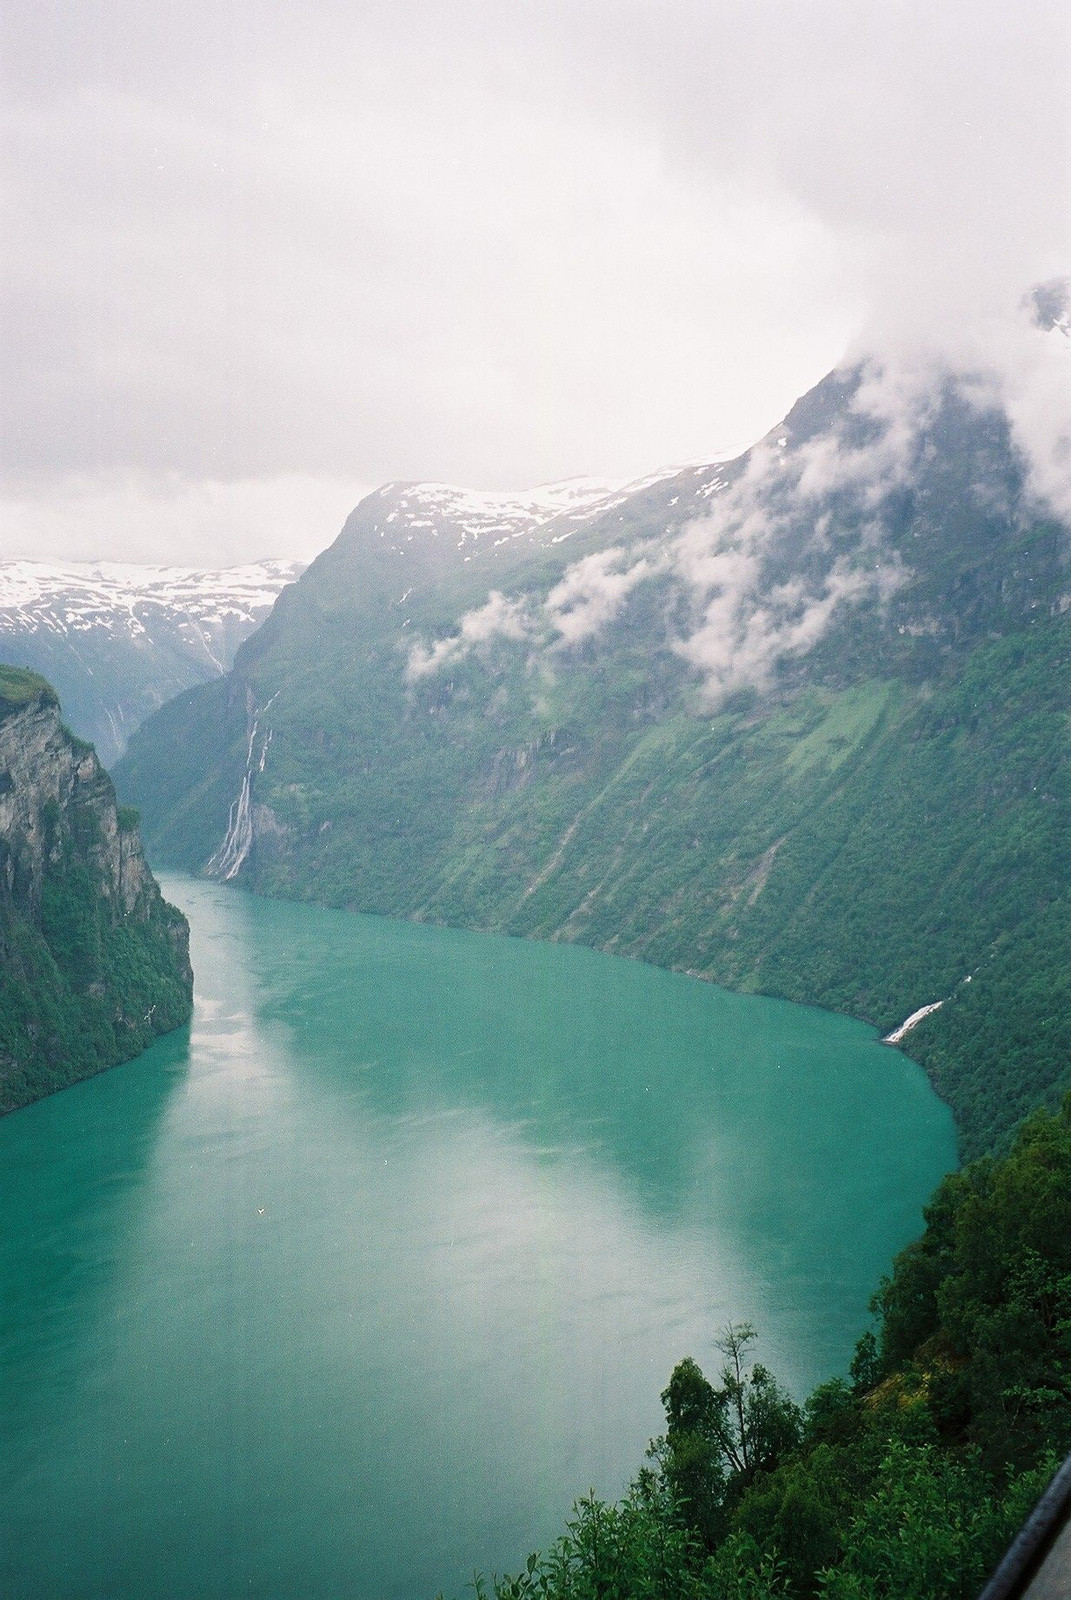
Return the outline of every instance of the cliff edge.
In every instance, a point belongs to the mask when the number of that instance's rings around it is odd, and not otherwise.
[[[114,787],[91,746],[75,738],[62,724],[57,696],[46,680],[26,670],[0,666],[0,1115],[140,1053],[155,1037],[187,1022],[193,1004],[187,920],[163,899],[144,857],[136,813],[117,805]]]

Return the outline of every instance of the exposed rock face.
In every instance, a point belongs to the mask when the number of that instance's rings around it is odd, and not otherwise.
[[[64,729],[56,696],[45,681],[27,671],[0,667],[0,1111],[5,1112],[139,1053],[156,1036],[187,1021],[191,1011],[192,985],[186,918],[164,901],[144,857],[135,814],[117,806],[113,784],[92,749]]]

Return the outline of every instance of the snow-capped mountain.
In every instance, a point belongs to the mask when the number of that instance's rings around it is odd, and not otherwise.
[[[643,491],[683,475],[703,478],[707,495],[723,484],[719,466],[727,458],[712,457],[702,463],[666,466],[640,479],[605,482],[588,478],[574,478],[524,491],[478,491],[435,482],[388,483],[363,501],[353,516],[388,549],[404,557],[408,547],[441,540],[444,551],[458,550],[463,564],[508,547],[554,547],[635,500]]]
[[[106,766],[119,757],[132,730],[163,702],[179,692],[228,671],[240,643],[265,619],[281,589],[301,575],[302,563],[270,560],[214,571],[121,563],[55,564],[32,561],[0,561],[0,659],[41,672],[57,687],[67,722],[75,732],[93,742]]]

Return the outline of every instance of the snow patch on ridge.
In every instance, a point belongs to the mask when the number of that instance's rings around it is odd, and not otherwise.
[[[514,539],[537,536],[557,545],[586,523],[617,508],[637,492],[684,472],[690,464],[666,466],[640,479],[612,481],[578,477],[519,491],[480,491],[437,482],[389,483],[377,492],[379,500],[387,501],[391,508],[373,530],[389,543],[402,536],[410,543],[414,531],[433,538],[449,536],[459,550],[480,546],[493,549]],[[728,456],[715,455],[694,470],[701,473]]]
[[[303,563],[271,560],[216,571],[110,562],[60,565],[25,560],[0,562],[0,626],[34,632],[41,627],[60,634],[103,628],[113,632],[120,629],[135,637],[145,631],[140,615],[147,608],[185,616],[192,623],[234,620],[252,622],[269,610],[279,592],[303,572]]]

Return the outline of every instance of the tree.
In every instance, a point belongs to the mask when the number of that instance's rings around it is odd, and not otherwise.
[[[687,1356],[675,1366],[666,1390],[661,1395],[667,1422],[666,1436],[653,1442],[649,1454],[658,1461],[665,1494],[678,1508],[681,1520],[712,1550],[724,1533],[725,1472],[717,1430],[717,1403],[715,1391],[693,1358]]]
[[[686,1525],[712,1550],[727,1530],[729,1512],[760,1473],[770,1471],[802,1439],[802,1412],[762,1364],[749,1365],[748,1351],[757,1334],[750,1324],[729,1324],[715,1343],[726,1359],[719,1388],[714,1388],[691,1356],[677,1364],[662,1398],[668,1424],[665,1436],[653,1442],[649,1454],[659,1463],[662,1487]]]
[[[715,1344],[727,1359],[721,1371],[721,1387],[713,1391],[714,1412],[713,1427],[715,1439],[733,1475],[736,1492],[746,1488],[760,1471],[771,1471],[783,1455],[799,1443],[802,1430],[802,1412],[764,1366],[756,1362],[748,1368],[748,1348],[758,1335],[750,1323],[729,1324]]]

